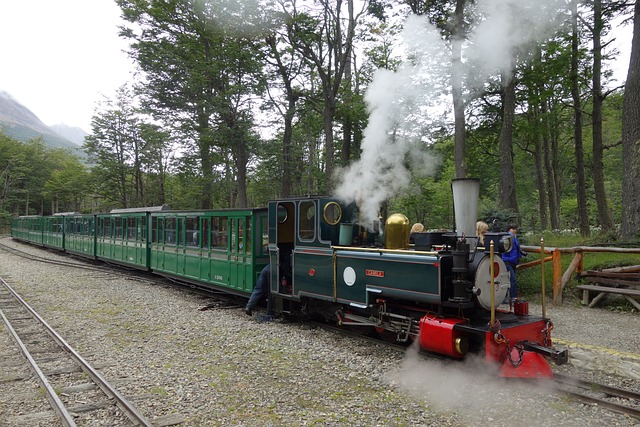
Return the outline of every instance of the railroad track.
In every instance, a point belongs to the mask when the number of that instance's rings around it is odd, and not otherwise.
[[[640,394],[636,391],[627,390],[563,375],[555,373],[554,378],[554,382],[559,390],[584,403],[598,405],[614,412],[631,416],[640,420]]]
[[[573,399],[591,405],[597,405],[610,411],[640,419],[640,392],[614,387],[561,374],[555,372],[553,381],[556,390],[569,396]],[[303,322],[311,327],[315,327],[364,341],[385,346],[399,352],[406,352],[408,346],[391,343],[374,337],[363,335],[328,324],[312,321]],[[420,356],[426,359],[435,359],[445,362],[453,362],[450,360],[436,355],[420,353]],[[542,383],[543,388],[547,387]]]
[[[7,330],[23,355],[51,406],[51,410],[29,415],[32,419],[15,420],[18,425],[34,424],[42,419],[55,420],[62,426],[75,426],[83,420],[93,424],[100,423],[104,425],[128,425],[151,426],[150,422],[92,366],[37,314],[11,287],[7,282],[0,278],[0,314]],[[13,377],[13,381],[24,381],[27,390],[31,375]],[[9,356],[5,355],[4,361],[8,363]],[[14,360],[12,364],[19,365],[19,361]]]
[[[572,398],[590,405],[597,405],[611,411],[624,414],[640,419],[640,394],[628,390],[624,390],[579,379],[562,375],[556,373],[555,384],[558,391],[566,394]],[[150,279],[138,270],[127,271],[127,274],[141,275],[137,278],[129,277],[128,278],[145,282],[151,282],[168,286],[167,280],[174,282],[173,284],[184,288],[192,292],[199,293],[215,299],[213,303],[200,309],[202,310],[213,309],[240,308],[241,305],[230,300],[228,295],[217,295],[209,289],[202,289],[192,284],[168,278],[158,279]],[[52,261],[46,258],[33,255],[10,247],[0,243],[0,249],[7,250],[16,255],[42,262],[49,262],[60,265],[97,271],[107,274],[119,272],[123,275],[123,269],[119,266],[111,266],[115,271],[108,272],[109,268],[105,268],[107,264],[99,266],[94,266],[86,264],[72,263],[61,261]],[[337,333],[357,337],[362,340],[391,347],[398,351],[406,351],[406,346],[397,345],[341,328],[316,322],[300,322],[312,327],[318,327],[331,330]]]
[[[78,262],[74,262],[55,260],[48,257],[40,256],[29,253],[2,243],[0,243],[0,249],[23,258],[35,261],[56,265],[94,271],[104,271],[104,267],[94,266],[89,264],[85,261]],[[42,248],[40,249],[44,250],[46,249]]]
[[[87,258],[79,258],[78,262],[62,260],[55,260],[45,256],[40,256],[0,243],[0,249],[25,259],[50,264],[90,271],[95,273],[88,276],[92,278],[103,278],[111,276],[119,278],[124,276],[129,280],[141,282],[155,285],[179,287],[188,291],[214,298],[220,301],[212,303],[210,308],[222,308],[220,307],[228,308],[243,307],[244,305],[238,297],[228,295],[224,292],[214,290],[208,287],[195,284],[167,276],[151,276],[143,270],[129,267],[123,265],[102,260],[97,262]],[[59,255],[73,256],[73,254],[56,253]],[[38,249],[46,251],[46,248],[39,247]]]

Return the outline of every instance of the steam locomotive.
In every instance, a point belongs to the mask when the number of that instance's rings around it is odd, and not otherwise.
[[[163,207],[115,210],[108,214],[88,215],[67,213],[49,217],[21,217],[14,220],[11,231],[14,238],[101,260],[135,267],[188,282],[196,286],[248,297],[263,267],[270,263],[270,296],[275,312],[280,315],[320,317],[343,326],[373,331],[382,337],[399,342],[418,342],[423,351],[461,360],[475,353],[498,367],[501,375],[507,377],[552,377],[547,358],[560,365],[568,360],[567,351],[553,348],[551,340],[552,322],[546,318],[529,315],[526,303],[517,303],[508,309],[497,309],[509,290],[509,273],[499,254],[511,251],[512,241],[508,233],[487,233],[484,247],[478,247],[475,228],[480,181],[472,179],[452,180],[456,229],[450,232],[420,233],[415,236],[415,244],[409,244],[409,220],[402,214],[390,215],[382,230],[363,226],[357,206],[332,197],[294,197],[270,201],[267,208],[194,211],[170,211]]]

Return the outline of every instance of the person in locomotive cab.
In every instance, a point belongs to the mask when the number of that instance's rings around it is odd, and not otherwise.
[[[489,227],[487,223],[483,221],[478,221],[476,224],[476,235],[478,238],[478,246],[483,247],[484,247],[484,237],[485,235],[488,231]]]
[[[415,235],[415,233],[420,233],[425,231],[425,226],[421,223],[416,223],[411,227],[410,234],[410,243],[413,244],[415,243],[414,239]]]
[[[271,275],[270,270],[270,264],[267,264],[262,270],[259,276],[253,291],[245,307],[245,313],[250,316],[253,314],[253,310],[258,304],[262,300],[267,296],[267,316],[273,316],[273,310],[271,306],[270,287],[270,279]]]
[[[512,236],[513,244],[512,250],[506,253],[502,254],[502,258],[510,274],[510,288],[509,293],[511,300],[517,299],[516,267],[521,258],[527,255],[521,248],[517,236],[517,226],[513,224],[507,227],[507,232]]]

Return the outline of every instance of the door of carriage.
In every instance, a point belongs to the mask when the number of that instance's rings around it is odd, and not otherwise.
[[[229,218],[230,235],[229,250],[229,256],[230,278],[229,284],[231,288],[243,291],[251,292],[251,289],[247,289],[246,270],[246,266],[250,261],[250,245],[251,241],[250,218],[243,216],[241,217],[233,217]]]

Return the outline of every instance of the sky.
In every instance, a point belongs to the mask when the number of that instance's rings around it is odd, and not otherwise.
[[[103,94],[112,99],[118,88],[132,79],[133,63],[124,52],[129,44],[119,37],[117,26],[121,23],[120,10],[113,0],[0,0],[0,88],[34,113],[47,125],[63,124],[81,128],[87,132],[91,131],[90,125],[96,103],[103,99]]]
[[[15,99],[33,112],[47,125],[64,124],[81,128],[87,132],[91,131],[90,123],[97,103],[105,96],[113,98],[118,88],[133,79],[134,65],[124,52],[127,48],[127,42],[119,37],[117,27],[121,23],[120,10],[113,0],[0,0],[0,90],[7,92]],[[616,76],[621,82],[626,78],[631,38],[631,26],[617,27],[619,40],[612,45],[622,51],[616,69]]]

